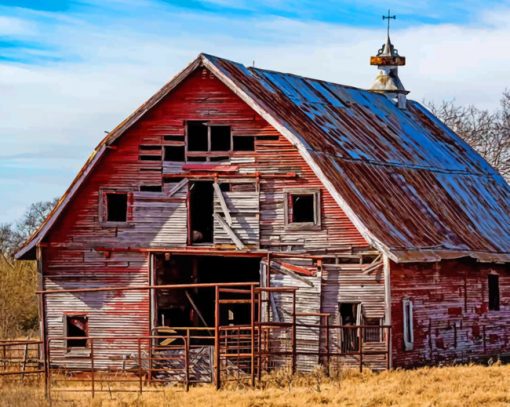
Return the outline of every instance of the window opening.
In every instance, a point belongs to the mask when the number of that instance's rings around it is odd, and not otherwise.
[[[140,187],[140,191],[145,192],[162,192],[162,186],[160,185],[141,185]]]
[[[234,136],[233,139],[233,150],[236,151],[254,151],[255,149],[255,140],[254,136]]]
[[[207,158],[205,157],[198,157],[188,156],[187,161],[192,162],[206,162],[207,160]]]
[[[140,155],[139,158],[142,161],[161,161],[161,155]]]
[[[210,151],[231,151],[231,133],[230,126],[209,126],[211,139]]]
[[[65,315],[65,336],[68,337],[67,342],[67,348],[83,348],[87,346],[88,342],[86,338],[83,338],[88,336],[88,317],[84,315]]]
[[[221,156],[217,157],[210,157],[210,161],[213,162],[225,162],[229,160],[229,157],[227,156]]]
[[[315,194],[294,194],[292,193],[288,195],[289,215],[289,223],[315,223]]]
[[[403,299],[403,330],[404,350],[413,350],[414,346],[414,340],[413,317],[413,302],[409,299]]]
[[[185,161],[185,147],[183,146],[165,146],[164,149],[164,161],[183,162]]]
[[[139,147],[140,151],[161,151],[161,146],[159,145],[140,145]]]
[[[190,186],[190,196],[189,215],[191,228],[190,229],[190,240],[191,244],[204,243],[212,243],[213,239],[213,181],[198,181],[192,183]]]
[[[279,136],[257,136],[256,139],[262,141],[275,141],[279,140]]]
[[[342,331],[342,352],[348,352],[358,350],[359,343],[358,330],[355,326],[360,325],[361,311],[361,303],[339,303],[340,324],[343,326]]]
[[[201,151],[206,152],[209,150],[208,145],[208,128],[206,122],[190,121],[187,124],[187,145],[188,151]]]
[[[163,137],[164,141],[184,141],[184,136],[182,135],[166,135]]]
[[[499,276],[495,274],[488,274],[488,302],[489,310],[496,310],[496,311],[500,309],[500,303],[499,280]]]
[[[128,193],[106,193],[107,203],[107,216],[106,221],[111,222],[127,222]]]

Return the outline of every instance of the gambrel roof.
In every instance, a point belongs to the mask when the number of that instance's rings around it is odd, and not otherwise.
[[[42,239],[95,163],[105,151],[106,146],[112,143],[192,72],[197,67],[204,66],[297,147],[302,155],[340,206],[367,240],[395,261],[434,261],[451,258],[469,257],[488,262],[510,262],[510,187],[500,175],[464,141],[417,102],[409,101],[406,110],[400,109],[386,96],[374,92],[289,74],[254,68],[206,54],[200,56],[115,129],[103,140],[48,219],[17,254],[18,259],[31,251]]]

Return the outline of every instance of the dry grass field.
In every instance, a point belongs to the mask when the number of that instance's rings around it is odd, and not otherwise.
[[[425,368],[409,371],[398,370],[379,374],[368,372],[361,374],[352,371],[344,372],[338,377],[333,379],[325,378],[318,374],[305,377],[296,377],[291,380],[285,375],[268,376],[259,388],[253,389],[232,384],[222,391],[215,391],[212,386],[192,387],[188,393],[178,387],[168,388],[162,391],[146,393],[140,396],[136,393],[101,393],[92,399],[88,393],[74,392],[54,392],[52,406],[197,406],[201,407],[236,406],[310,406],[319,405],[372,406],[510,406],[510,365],[494,365],[490,367],[472,365],[465,366],[434,368]],[[9,383],[0,381],[0,406],[48,406],[42,388],[36,383]]]

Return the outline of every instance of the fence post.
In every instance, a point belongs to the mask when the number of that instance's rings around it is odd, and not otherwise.
[[[250,299],[251,333],[251,363],[251,386],[254,387],[255,385],[255,294],[254,290],[255,288],[252,284],[250,287]]]
[[[329,320],[329,314],[325,316],[326,322],[326,358],[327,372],[327,376],[329,376],[331,371],[330,366],[330,340],[329,335],[330,337]]]
[[[386,327],[387,333],[386,337],[387,339],[387,370],[390,370],[391,364],[391,339],[392,341],[391,334],[391,327]]]
[[[142,359],[142,355],[141,338],[137,338],[138,356],[138,365],[139,385],[139,393],[142,394],[143,390],[143,378]]]
[[[90,338],[91,350],[91,354],[90,352],[91,358],[91,387],[92,397],[96,396],[95,395],[95,375],[94,356],[95,358],[94,351],[94,339],[92,338]]]
[[[292,374],[296,374],[297,356],[297,339],[296,316],[296,291],[293,291],[292,320]]]
[[[49,402],[51,406],[51,381],[50,354],[51,350],[50,345],[50,338],[48,338],[46,344],[44,348],[44,367],[45,375],[44,373],[45,379],[45,397]]]
[[[363,327],[361,326],[362,327],[358,327],[359,337],[359,353],[360,369],[360,373],[364,372],[363,371]]]
[[[185,350],[185,386],[186,392],[189,391],[189,384],[190,380],[189,369],[190,355],[189,357],[190,345],[190,329],[188,328],[186,332],[185,347],[184,352]]]
[[[219,326],[220,322],[219,301],[219,287],[217,284],[215,287],[215,373],[216,371],[215,380],[215,384],[217,390],[221,387],[220,368],[220,331]]]

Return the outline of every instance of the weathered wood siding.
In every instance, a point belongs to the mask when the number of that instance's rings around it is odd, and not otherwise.
[[[452,260],[439,263],[405,264],[391,264],[392,317],[393,329],[393,361],[395,367],[411,366],[436,363],[443,361],[467,360],[483,355],[491,355],[510,351],[510,326],[508,322],[510,315],[510,271],[508,265],[494,265],[478,263],[468,260]],[[403,298],[408,298],[413,302],[414,349],[405,352],[403,342]],[[500,311],[488,310],[488,276],[490,272],[499,274],[500,296]]]

